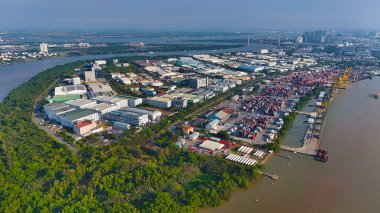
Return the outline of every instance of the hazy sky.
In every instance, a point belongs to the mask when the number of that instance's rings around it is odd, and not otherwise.
[[[53,29],[68,28],[84,29],[101,28],[128,29],[187,29],[191,30],[216,29],[284,29],[339,28],[380,28],[380,0],[0,0],[0,29],[35,28]]]

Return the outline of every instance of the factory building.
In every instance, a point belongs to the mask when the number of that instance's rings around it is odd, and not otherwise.
[[[188,101],[188,100],[182,97],[175,97],[177,98],[173,98],[172,101],[172,106],[175,108],[179,109],[183,109],[187,107]]]
[[[60,103],[64,103],[70,101],[76,100],[80,100],[82,98],[81,95],[75,94],[72,94],[68,95],[62,95],[54,96],[48,99],[49,103],[55,102]]]
[[[59,123],[59,119],[58,116],[61,114],[75,110],[75,108],[68,105],[69,104],[64,103],[60,103],[52,102],[54,103],[50,103],[43,106],[43,110],[45,115],[48,119],[58,121]]]
[[[148,115],[146,114],[141,114],[128,111],[121,109],[122,110],[117,110],[109,113],[105,115],[105,119],[106,118],[112,121],[116,121],[129,124],[135,126],[142,126],[148,123],[149,121]]]
[[[71,127],[80,122],[86,120],[94,121],[98,121],[99,120],[99,116],[98,113],[92,110],[86,109],[78,109],[58,115],[59,120],[62,126]]]
[[[116,95],[116,94],[110,86],[111,85],[100,83],[89,83],[88,85],[89,91],[89,95],[92,99],[93,98],[101,96],[111,96]]]
[[[154,121],[158,120],[161,116],[163,114],[159,111],[155,111],[145,110],[144,109],[128,107],[129,108],[122,109],[125,111],[141,114],[147,114],[149,119],[149,120]]]
[[[95,111],[100,115],[101,119],[102,118],[108,113],[112,112],[113,111],[119,110],[121,107],[118,105],[111,104],[107,103],[101,103],[90,107],[88,108]]]
[[[89,120],[85,120],[78,123],[79,124],[74,125],[73,129],[76,134],[82,136],[86,136],[90,134],[95,130],[97,129],[97,123]]]
[[[87,93],[86,87],[83,85],[71,85],[69,86],[65,86],[55,87],[54,93],[56,96],[61,95],[83,95]]]
[[[81,79],[78,77],[73,77],[75,78],[70,78],[65,80],[70,84],[74,85],[78,85],[81,84]]]
[[[216,130],[219,124],[219,120],[218,119],[214,119],[216,120],[213,120],[206,124],[206,130],[209,131]]]
[[[199,148],[212,152],[218,151],[224,148],[224,145],[219,143],[208,140],[205,141],[199,145]]]
[[[212,85],[208,87],[213,91],[223,93],[221,92],[226,92],[228,90],[228,86],[220,84],[216,85]]]
[[[210,120],[214,120],[216,119],[220,121],[224,121],[228,119],[234,112],[235,111],[231,108],[226,107],[226,108],[223,109],[218,111],[212,112],[210,114],[206,115],[209,121]]]
[[[129,130],[131,127],[131,125],[126,123],[116,121],[114,122],[113,123],[113,127],[117,129],[124,130]]]
[[[135,97],[131,96],[116,96],[121,98],[123,99],[127,99],[128,101],[128,106],[133,107],[135,107],[142,104],[143,101],[142,98]]]
[[[148,95],[149,96],[155,96],[156,95],[156,91],[152,88],[141,88],[141,91],[145,93],[144,94]]]
[[[116,105],[122,107],[128,107],[129,100],[120,96],[114,96],[110,97],[106,96],[100,96],[96,98],[96,99],[98,103],[106,103]]]
[[[172,101],[169,99],[161,97],[154,97],[146,99],[148,104],[151,106],[161,108],[168,108],[172,106]]]
[[[69,105],[78,109],[85,109],[96,105],[96,101],[87,99],[78,99],[80,100],[76,100],[65,102]]]

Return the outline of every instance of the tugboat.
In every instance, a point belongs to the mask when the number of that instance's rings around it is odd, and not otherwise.
[[[318,149],[314,158],[319,161],[326,162],[328,159],[328,155],[327,157],[328,152],[327,151],[322,149]]]

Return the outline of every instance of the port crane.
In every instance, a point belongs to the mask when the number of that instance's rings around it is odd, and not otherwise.
[[[332,97],[336,92],[337,89],[345,89],[348,87],[349,83],[349,79],[351,72],[352,68],[351,67],[344,69],[343,73],[340,74],[334,78],[332,84],[331,91],[328,95],[327,99],[322,103],[323,108],[327,108],[329,103],[330,103]]]
[[[338,88],[341,89],[345,89],[347,88],[349,83],[349,79],[351,72],[352,68],[351,67],[349,68],[344,69],[343,73],[340,76],[339,74],[338,81]]]
[[[353,82],[355,82],[359,80],[359,76],[360,76],[358,72],[358,71],[357,69],[354,73],[353,78]]]

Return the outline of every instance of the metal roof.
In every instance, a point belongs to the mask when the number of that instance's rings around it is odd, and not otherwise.
[[[78,109],[60,115],[60,117],[66,120],[73,121],[93,114],[97,114],[98,113],[92,110],[86,109]]]
[[[218,150],[224,147],[224,145],[219,143],[208,140],[204,141],[201,145],[200,143],[199,147],[202,148],[210,150]]]

